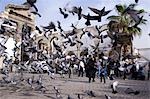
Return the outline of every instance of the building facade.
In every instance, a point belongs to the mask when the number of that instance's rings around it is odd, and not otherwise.
[[[14,34],[12,36],[11,34],[7,36],[14,38],[12,39],[15,39],[15,41],[20,42],[22,41],[22,30],[25,24],[26,25],[27,25],[29,30],[32,31],[35,29],[35,14],[34,16],[31,12],[30,14],[30,10],[29,7],[28,7],[24,5],[18,5],[12,4],[8,4],[5,8],[5,10],[1,13],[0,14],[0,18],[6,20],[4,19],[8,19],[12,24],[13,22],[13,24],[15,28],[16,26],[15,31],[11,32]],[[19,51],[18,49],[19,60],[21,60],[21,57],[23,53],[23,49],[21,47]]]

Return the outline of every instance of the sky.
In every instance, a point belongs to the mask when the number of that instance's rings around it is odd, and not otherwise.
[[[90,14],[94,14],[87,8],[89,7],[93,7],[98,9],[102,9],[105,5],[107,11],[108,10],[112,10],[112,12],[107,16],[112,15],[117,15],[116,11],[115,10],[115,5],[118,4],[127,4],[134,3],[134,0],[37,0],[37,1],[36,5],[39,10],[39,13],[43,16],[41,17],[36,16],[36,25],[40,26],[41,25],[45,26],[48,25],[49,22],[52,21],[57,24],[58,19],[61,23],[64,30],[71,30],[71,23],[76,24],[77,24],[77,28],[81,28],[86,27],[84,23],[87,21],[82,18],[79,22],[77,18],[77,16],[72,16],[74,15],[69,14],[69,17],[66,19],[64,19],[62,15],[59,13],[59,9],[60,7],[62,8],[68,4],[68,8],[72,6],[80,6],[83,8],[83,12],[84,14],[88,14],[90,11]],[[148,20],[147,25],[143,25],[141,26],[142,30],[142,35],[140,36],[136,36],[133,43],[135,48],[150,48],[150,36],[147,35],[150,33],[150,27],[149,29],[150,23],[150,16],[148,16],[150,12],[150,0],[139,0],[139,2],[137,8],[144,9],[148,13],[145,13],[144,17]],[[0,12],[4,11],[6,5],[9,4],[22,4],[27,0],[0,0]],[[105,18],[102,18],[102,22],[100,22],[94,21],[90,23],[93,25],[100,25],[108,23],[107,17],[103,17]]]

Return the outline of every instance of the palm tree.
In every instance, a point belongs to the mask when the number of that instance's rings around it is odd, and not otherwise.
[[[143,13],[145,13],[146,12],[142,9],[139,10],[135,9],[136,5],[137,4],[131,4],[127,6],[125,5],[116,5],[115,7],[118,14],[119,15],[113,15],[108,17],[107,19],[109,20],[108,27],[108,34],[111,39],[112,39],[113,49],[117,51],[120,55],[118,56],[121,56],[122,49],[121,51],[122,47],[124,51],[123,54],[124,55],[126,55],[127,46],[130,46],[130,50],[131,54],[130,52],[131,56],[133,51],[132,48],[132,44],[133,36],[139,35],[140,37],[141,33],[141,27],[140,29],[139,25],[144,24],[146,24],[147,19],[143,19]]]

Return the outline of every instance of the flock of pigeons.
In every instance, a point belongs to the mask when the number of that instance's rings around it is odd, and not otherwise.
[[[96,26],[95,27],[96,31],[97,29],[98,35],[96,36],[94,35],[89,32],[84,30],[85,29],[81,29],[83,33],[81,35],[78,39],[77,35],[76,26],[75,27],[73,23],[71,26],[73,29],[71,32],[67,33],[65,33],[61,26],[61,25],[60,21],[57,21],[57,26],[52,22],[50,22],[48,26],[40,26],[42,27],[42,31],[37,25],[35,28],[41,35],[44,31],[44,34],[45,38],[49,39],[49,37],[52,33],[53,31],[57,31],[57,27],[59,30],[61,35],[64,39],[63,45],[62,46],[64,47],[63,49],[67,49],[66,45],[69,44],[69,46],[75,46],[77,43],[81,45],[82,47],[83,43],[80,39],[81,39],[83,35],[87,34],[91,39],[96,38],[100,39],[101,43],[105,42],[102,40],[108,37],[108,35],[102,35],[102,32],[104,31],[100,31],[100,28],[102,27]],[[24,81],[22,71],[19,80],[16,80],[16,78],[14,76],[10,81],[9,76],[9,72],[7,65],[9,65],[11,62],[12,61],[7,59],[7,53],[4,51],[8,48],[5,47],[5,43],[6,43],[9,37],[11,37],[15,38],[14,34],[16,29],[12,23],[7,19],[4,19],[0,27],[0,40],[1,38],[0,47],[0,57],[3,56],[5,56],[4,63],[6,66],[3,71],[4,76],[2,81],[0,82],[3,83],[12,83],[15,85],[16,85],[22,81]],[[19,42],[15,41],[15,46],[13,50],[15,59],[18,59],[19,53],[18,55],[17,50],[20,50],[20,46],[23,46],[24,50],[29,57],[29,62],[28,60],[25,64],[20,62],[15,66],[18,68],[25,68],[30,64],[33,59],[33,53],[41,52],[42,54],[42,51],[37,49],[37,45],[33,43],[35,39],[31,36],[30,29],[25,24],[21,35],[23,35],[22,42]],[[79,7],[73,6],[72,9],[63,8],[59,8],[60,13],[62,14],[65,19],[67,18],[69,14],[76,15],[78,15],[78,20],[80,20],[82,18],[86,19],[85,25],[89,26],[90,25],[91,25],[90,21],[93,20],[97,20],[95,21],[101,22],[102,18],[111,12],[111,10],[105,10],[105,7],[104,7],[100,10],[95,8],[89,7],[88,8],[97,15],[93,16],[92,17],[89,13],[86,15],[82,13],[82,7]],[[42,77],[43,76],[38,76],[40,77],[36,80],[34,80],[34,77],[30,77],[27,79],[26,80],[29,85],[33,88],[33,85],[37,85],[39,89],[37,90],[44,90],[47,88],[43,86]],[[28,0],[23,5],[27,6],[30,8],[32,7],[36,10],[30,12],[40,17],[42,16],[38,13],[38,10],[35,4],[37,0]],[[57,45],[54,39],[59,39],[56,37],[54,37],[49,41],[54,43],[52,44],[61,56],[63,54],[62,47]],[[111,86],[113,93],[117,93],[116,89],[118,85],[118,81],[115,81]],[[57,99],[61,99],[60,91],[55,85],[54,87],[55,92],[56,90],[56,95]],[[40,58],[43,57],[43,59],[47,59],[45,64],[50,64],[47,57],[44,55],[45,56],[41,56],[40,55],[39,60],[41,60]],[[90,92],[87,92],[89,96],[95,97],[94,93],[92,91],[88,91]],[[93,46],[94,51],[96,51],[98,49],[99,43],[95,46]],[[106,95],[106,99],[111,99],[111,97]],[[78,93],[78,99],[81,99],[80,95]],[[68,95],[68,99],[73,99],[69,96],[71,95]],[[134,91],[130,89],[131,92],[129,93],[134,93]],[[52,73],[52,67],[51,69],[47,69],[51,71]],[[137,90],[134,94],[138,94]],[[138,3],[138,0],[135,0],[136,3]],[[32,65],[38,65],[36,63]],[[39,42],[43,40],[42,38]],[[44,64],[39,64],[42,65]]]

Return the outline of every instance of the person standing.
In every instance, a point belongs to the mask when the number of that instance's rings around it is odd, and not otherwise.
[[[148,75],[147,79],[149,80],[150,76],[150,61],[148,64]]]
[[[95,68],[95,64],[94,57],[93,59],[91,55],[90,55],[87,61],[87,68],[86,66],[87,70],[86,68],[86,74],[89,79],[89,84],[91,81],[91,79],[94,79],[92,81],[95,82],[95,74],[97,69]]]
[[[98,76],[100,79],[100,71],[102,67],[102,60],[101,59],[97,59],[96,62],[97,67],[98,71]]]
[[[78,77],[80,77],[80,74],[83,78],[85,64],[84,63],[82,59],[81,59],[79,63],[79,72]]]
[[[126,60],[124,66],[123,77],[124,81],[127,77],[128,69],[127,70],[128,64],[128,60]]]
[[[107,73],[106,66],[102,66],[101,70],[100,71],[100,79],[101,83],[103,78],[104,82],[105,84],[106,82],[106,77]]]

